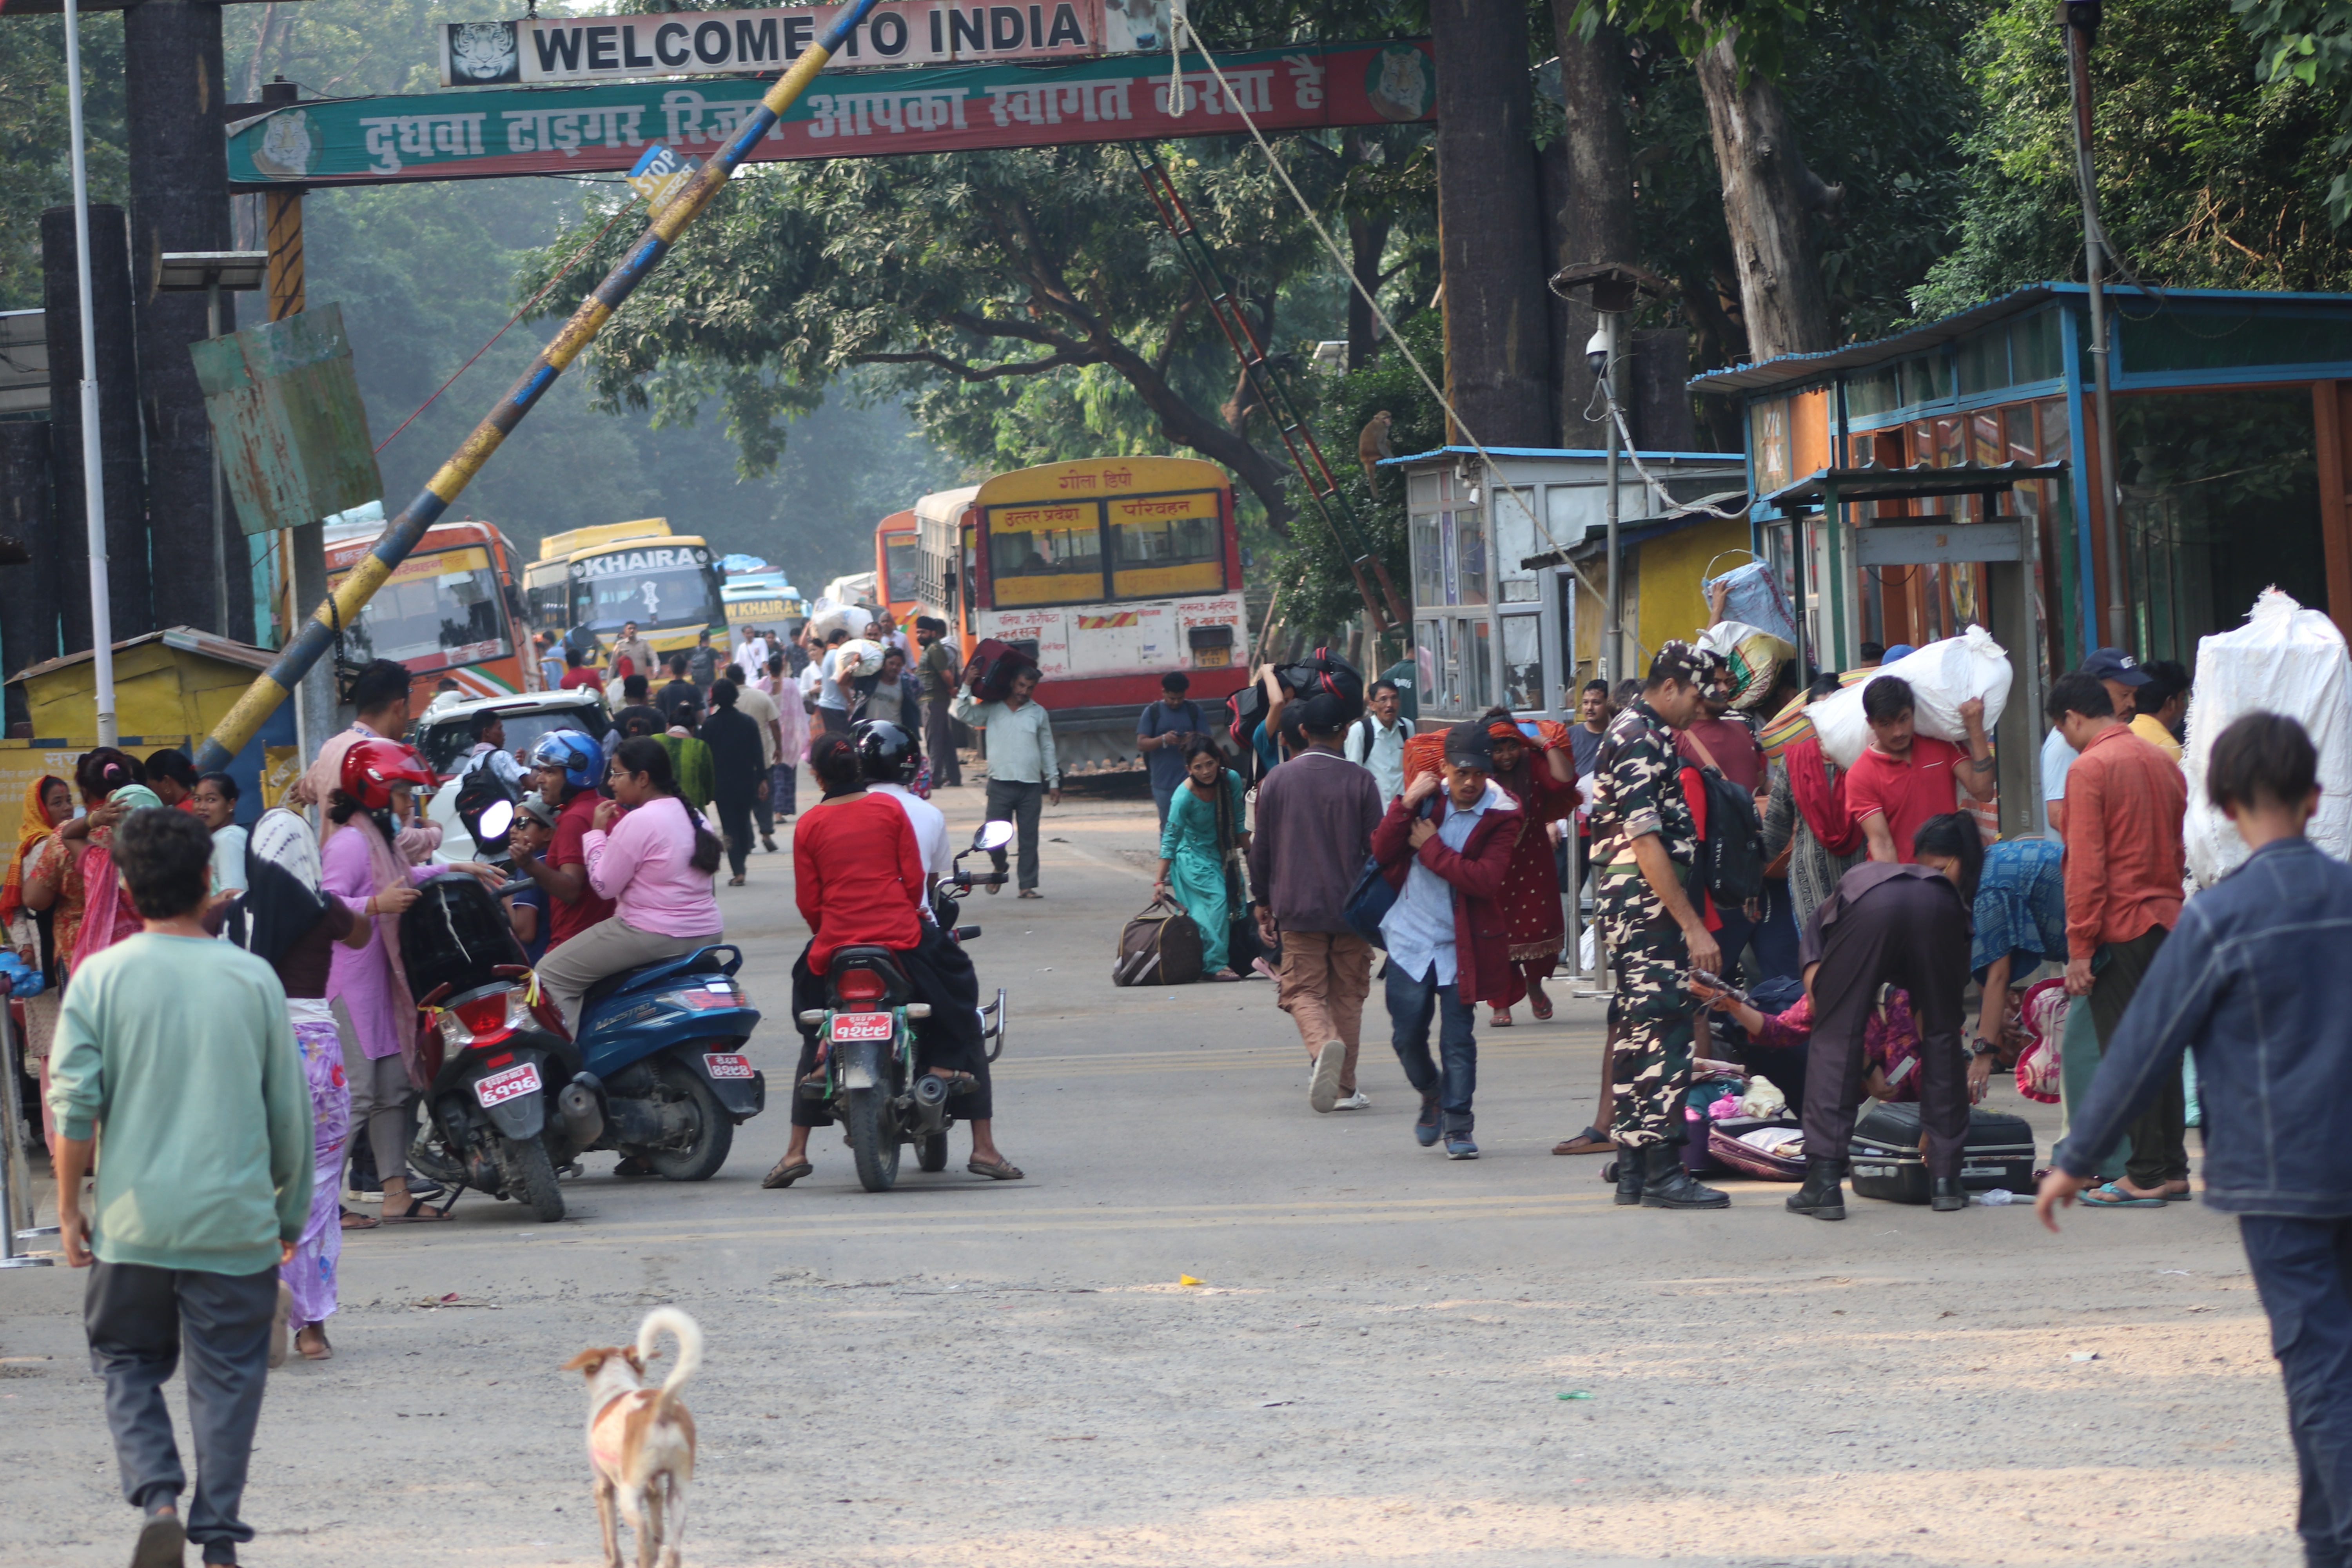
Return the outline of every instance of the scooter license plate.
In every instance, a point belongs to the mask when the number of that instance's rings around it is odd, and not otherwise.
[[[539,1092],[543,1086],[536,1064],[526,1062],[478,1080],[476,1087],[478,1100],[486,1108],[514,1099]]]
[[[716,1053],[706,1053],[703,1058],[709,1076],[714,1079],[747,1079],[754,1077],[754,1070],[747,1057],[740,1054]]]
[[[895,1032],[894,1017],[890,1013],[877,1012],[858,1014],[836,1014],[833,1020],[830,1039],[838,1042],[890,1039]]]

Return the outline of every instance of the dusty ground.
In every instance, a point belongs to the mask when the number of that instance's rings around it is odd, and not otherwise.
[[[1304,1058],[1265,984],[1120,992],[1107,981],[1117,925],[1148,897],[1149,802],[1075,799],[1046,817],[1045,903],[975,900],[982,984],[1013,992],[1016,1035],[1000,1071],[1000,1142],[1031,1179],[1001,1186],[953,1171],[864,1194],[835,1134],[818,1135],[816,1177],[785,1193],[756,1187],[787,1132],[780,1110],[748,1125],[721,1176],[700,1187],[616,1183],[599,1155],[555,1227],[469,1194],[451,1226],[351,1237],[332,1363],[292,1365],[273,1380],[247,1500],[252,1565],[578,1564],[597,1559],[571,1352],[627,1338],[650,1305],[684,1305],[709,1334],[709,1363],[688,1396],[704,1436],[686,1558],[692,1564],[2289,1564],[2300,1562],[2282,1395],[2232,1226],[2196,1207],[2076,1215],[2052,1239],[2019,1207],[1946,1215],[1865,1202],[1837,1226],[1781,1214],[1782,1187],[1737,1183],[1729,1212],[1685,1215],[1612,1207],[1593,1161],[1547,1154],[1591,1111],[1600,1037],[1595,1004],[1483,1037],[1478,1163],[1452,1164],[1411,1141],[1411,1097],[1383,1044],[1366,1050],[1370,1111],[1316,1118],[1304,1105]],[[62,1268],[0,1274],[0,1561],[119,1563],[130,1530],[76,1320],[79,1279]],[[756,996],[779,1006],[801,932],[782,855],[725,897]],[[790,1067],[789,1033],[772,1027],[753,1046],[772,1083]],[[2052,1118],[2002,1086],[1995,1103],[2033,1116],[2047,1145]],[[967,831],[980,791],[942,793]]]

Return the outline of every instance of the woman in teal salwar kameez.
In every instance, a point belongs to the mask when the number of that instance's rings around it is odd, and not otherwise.
[[[1197,925],[1202,943],[1204,976],[1214,981],[1235,981],[1241,977],[1228,965],[1231,921],[1246,911],[1239,881],[1249,835],[1244,830],[1244,785],[1237,775],[1223,767],[1222,756],[1212,741],[1202,735],[1186,747],[1188,782],[1174,792],[1163,832],[1156,890],[1172,896]]]

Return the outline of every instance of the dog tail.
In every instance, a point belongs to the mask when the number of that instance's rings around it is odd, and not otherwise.
[[[658,1336],[667,1330],[677,1342],[677,1360],[654,1401],[654,1419],[657,1424],[667,1420],[677,1394],[699,1368],[704,1340],[697,1321],[681,1310],[664,1306],[649,1312],[640,1324],[635,1345],[641,1361],[654,1357]]]

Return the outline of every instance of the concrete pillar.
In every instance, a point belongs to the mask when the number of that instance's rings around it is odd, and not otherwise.
[[[0,422],[0,532],[23,542],[32,559],[24,564],[0,565],[0,665],[8,676],[59,654],[57,571],[61,542],[55,523],[50,424],[47,419]],[[21,687],[8,687],[5,721],[12,725],[27,718]]]

